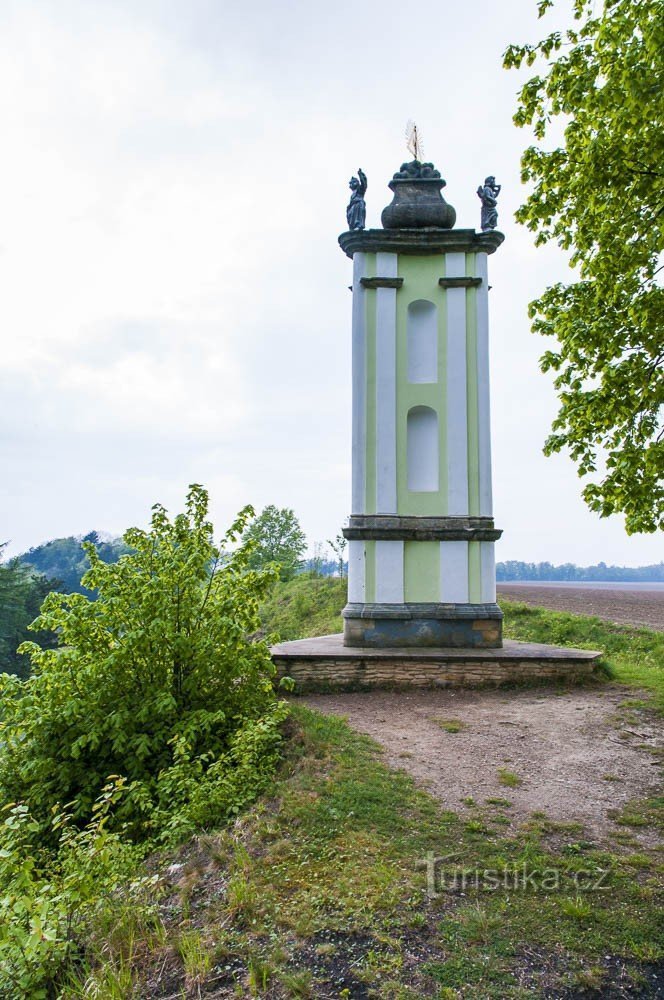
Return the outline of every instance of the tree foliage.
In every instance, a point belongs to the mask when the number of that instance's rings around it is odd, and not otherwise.
[[[300,567],[302,556],[306,548],[306,537],[293,510],[289,508],[278,508],[273,505],[268,505],[246,530],[242,536],[244,543],[251,543],[253,551],[249,559],[249,566],[259,569],[274,563],[278,564],[281,581],[290,580]]]
[[[18,653],[18,648],[23,642],[31,637],[28,630],[31,623],[37,616],[42,603],[47,594],[59,586],[59,581],[47,578],[24,565],[17,559],[13,559],[6,563],[0,563],[0,671],[25,676],[29,673],[29,662],[27,657]],[[44,631],[38,637],[41,645],[53,647],[57,641],[54,634]],[[0,544],[0,556],[4,546]]]
[[[117,925],[126,910],[151,916],[150,891],[156,879],[140,872],[138,849],[106,829],[107,821],[123,791],[123,780],[115,779],[103,788],[93,810],[93,816],[82,829],[76,827],[67,811],[54,811],[50,826],[58,845],[57,854],[49,854],[34,841],[41,828],[32,818],[26,804],[12,804],[3,810],[0,821],[0,994],[6,1000],[20,1000],[62,996],[61,988],[67,977],[68,968],[81,954],[83,944],[95,924]]]
[[[273,693],[273,667],[266,642],[250,638],[259,629],[258,604],[275,578],[272,570],[250,570],[251,546],[243,546],[222,560],[207,514],[208,498],[202,486],[191,486],[185,512],[170,520],[163,506],[154,506],[150,531],[128,529],[123,538],[131,552],[112,565],[102,561],[91,542],[84,543],[91,565],[82,583],[99,594],[96,601],[83,594],[49,594],[34,627],[58,631],[58,649],[45,649],[33,642],[22,647],[32,658],[33,674],[25,683],[5,675],[0,681],[4,717],[0,723],[0,801],[25,803],[47,837],[52,807],[67,803],[75,823],[86,823],[110,775],[123,776],[127,784],[114,818],[135,838],[178,839],[207,824],[221,822],[257,794],[274,766],[283,709]],[[221,543],[233,543],[247,526],[253,510],[245,507]]]
[[[36,572],[61,581],[63,589],[68,592],[91,593],[81,585],[82,578],[91,566],[83,543],[92,543],[103,562],[115,562],[129,550],[120,538],[102,539],[97,531],[92,531],[84,536],[71,536],[54,539],[32,548],[18,557],[20,562],[33,568]]]
[[[342,532],[339,532],[333,540],[328,539],[328,542],[337,559],[338,567],[338,574],[341,579],[344,575],[344,571],[345,565],[344,556],[347,545],[347,541]]]
[[[515,124],[532,127],[538,142],[549,138],[558,118],[565,128],[563,145],[547,149],[533,145],[522,154],[522,179],[533,186],[516,219],[537,234],[536,244],[554,241],[571,253],[570,265],[578,269],[579,281],[555,284],[529,306],[534,330],[559,342],[540,359],[543,371],[553,370],[560,408],[545,446],[546,454],[568,449],[582,477],[591,476],[582,493],[589,507],[603,516],[623,512],[628,532],[653,531],[664,524],[664,291],[658,278],[662,268],[664,201],[664,1],[654,0],[574,0],[574,26],[562,33],[554,31],[536,45],[511,45],[504,56],[507,69],[543,60],[546,65],[521,88]],[[540,17],[553,5],[553,0],[539,0]]]

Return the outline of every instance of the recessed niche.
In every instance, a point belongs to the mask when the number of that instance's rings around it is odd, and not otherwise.
[[[438,381],[437,318],[437,309],[434,303],[426,300],[417,300],[409,304],[407,314],[407,335],[408,379],[409,383],[432,383]]]
[[[415,492],[437,492],[439,488],[439,452],[438,415],[431,407],[417,406],[408,411],[407,418],[407,481],[409,490]]]

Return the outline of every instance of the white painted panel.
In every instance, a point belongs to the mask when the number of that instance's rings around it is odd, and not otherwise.
[[[361,277],[365,276],[366,254],[357,252],[353,255],[352,350],[352,513],[365,513],[366,419],[366,302],[365,291],[360,282]]]
[[[436,492],[439,488],[439,446],[437,413],[431,407],[417,406],[409,410],[407,417],[407,474],[408,490],[416,492]]]
[[[484,541],[480,543],[481,583],[481,603],[494,603],[496,600],[496,585],[495,562],[494,542]]]
[[[440,543],[440,573],[441,603],[469,603],[469,597],[468,543],[462,540],[456,541],[444,541]]]
[[[477,257],[477,276],[483,280],[477,291],[477,346],[479,461],[479,480],[480,502],[479,513],[483,516],[492,516],[492,479],[491,456],[489,352],[488,282],[487,255],[481,252]]]
[[[379,288],[376,292],[376,513],[397,513],[396,434],[396,289]],[[381,277],[395,277],[397,272],[397,254],[379,253],[377,257],[377,275]]]
[[[394,278],[398,276],[398,255],[394,253],[383,253],[379,252],[376,256],[376,276]]]
[[[408,305],[407,320],[408,382],[413,383],[435,383],[438,379],[438,316],[435,304],[426,300],[416,300]]]
[[[376,566],[376,601],[380,603],[395,603],[400,604],[404,602],[404,541],[377,540],[375,544]]]
[[[468,461],[466,361],[466,293],[464,288],[450,288],[446,290],[447,316],[447,444],[448,466],[448,515],[464,515],[468,513]],[[446,277],[465,277],[465,253],[451,253],[446,255]]]
[[[348,601],[351,603],[364,603],[365,599],[365,547],[363,541],[355,540],[350,540],[348,546]]]

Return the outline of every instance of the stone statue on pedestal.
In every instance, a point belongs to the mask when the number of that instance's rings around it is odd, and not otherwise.
[[[364,198],[367,188],[367,178],[361,168],[358,171],[358,177],[353,176],[349,183],[352,193],[346,212],[348,226],[349,230],[362,230],[365,228],[366,214],[366,206]]]
[[[496,184],[495,176],[488,176],[485,180],[484,185],[480,185],[476,191],[482,203],[481,216],[481,231],[496,230],[498,220],[497,205],[497,198],[501,190],[501,185]]]

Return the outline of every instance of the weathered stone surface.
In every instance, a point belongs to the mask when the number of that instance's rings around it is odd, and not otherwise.
[[[343,645],[343,635],[335,635],[278,644],[271,651],[278,675],[292,677],[299,691],[337,689],[355,689],[385,687],[468,687],[497,686],[536,680],[579,679],[592,675],[598,666],[599,652],[506,640],[501,649],[399,648],[358,650]]]
[[[452,516],[441,517],[384,515],[351,515],[349,525],[343,528],[343,535],[350,540],[405,540],[428,541],[446,540],[483,541],[496,541],[502,534],[502,530],[495,528],[493,519],[489,517]]]
[[[360,280],[361,285],[366,288],[374,289],[379,288],[393,288],[398,289],[402,287],[404,282],[404,278],[374,277],[362,277]]]
[[[441,193],[446,182],[441,178],[429,177],[403,177],[399,178],[395,176],[388,186],[393,192],[393,200],[381,213],[381,221],[385,229],[425,227],[439,227],[443,229],[452,229],[456,220],[456,210],[446,202]]]
[[[344,630],[344,644],[349,647],[363,647],[389,648],[412,647],[494,648],[501,646],[503,613],[497,603],[481,604],[414,603],[349,603],[343,608]]]
[[[500,647],[502,640],[502,614],[496,604],[496,613],[483,611],[485,618],[477,617],[476,613],[458,614],[454,611],[445,615],[445,605],[439,605],[431,616],[420,614],[393,614],[380,617],[368,617],[375,605],[364,606],[360,614],[348,610],[349,606],[344,610],[344,645],[351,647],[406,647],[415,646],[467,648],[489,648]]]
[[[479,287],[483,280],[479,277],[442,277],[438,279],[438,283],[441,287],[446,288],[473,287]]]
[[[504,240],[504,234],[496,230],[479,233],[472,229],[447,230],[433,227],[429,228],[376,229],[348,231],[340,235],[338,240],[341,247],[348,257],[352,258],[354,253],[360,251],[423,255],[453,252],[484,252],[488,254],[494,253]]]

